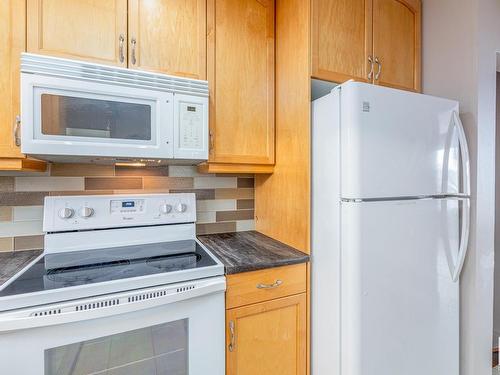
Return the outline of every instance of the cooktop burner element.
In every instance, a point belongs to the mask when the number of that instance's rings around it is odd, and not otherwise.
[[[155,255],[128,259],[119,259],[107,262],[91,263],[55,268],[46,268],[46,257],[57,258],[57,254],[47,255],[41,259],[4,289],[0,291],[0,297],[17,294],[37,292],[41,291],[110,281],[192,269],[216,265],[216,263],[195,240],[187,240],[168,243],[148,244],[142,246],[139,252],[145,254],[149,252]],[[112,254],[126,253],[139,247],[139,246],[92,250],[92,252],[102,252],[106,254],[106,258],[112,258]],[[66,258],[79,258],[82,252],[60,254]],[[174,252],[175,247],[183,250],[187,248],[195,249],[191,252]],[[158,249],[169,251],[158,255]],[[92,257],[85,257],[87,262]],[[54,258],[50,261],[54,264]]]

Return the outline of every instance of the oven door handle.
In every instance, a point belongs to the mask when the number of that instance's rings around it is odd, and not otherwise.
[[[17,310],[9,312],[0,313],[0,334],[19,330],[78,322],[93,319],[102,318],[124,314],[156,307],[202,296],[226,291],[226,283],[224,276],[205,279],[125,292],[105,295],[97,297],[87,298],[69,302],[45,305],[40,307]]]

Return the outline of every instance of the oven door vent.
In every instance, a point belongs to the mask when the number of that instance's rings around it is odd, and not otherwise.
[[[120,304],[120,300],[118,299],[109,299],[107,300],[106,300],[95,302],[77,305],[76,304],[74,312],[75,311],[81,311],[90,310],[118,305]]]
[[[54,309],[42,310],[32,313],[31,316],[38,317],[61,314],[60,313],[62,312],[61,309],[57,308]]]
[[[158,298],[165,296],[168,294],[180,293],[188,291],[195,289],[195,285],[187,285],[182,287],[166,289],[156,291],[134,294],[136,295],[129,296],[127,301],[128,303],[146,300]]]

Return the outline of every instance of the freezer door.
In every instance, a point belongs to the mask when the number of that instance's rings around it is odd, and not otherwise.
[[[354,199],[449,194],[456,194],[460,192],[459,175],[459,133],[454,112],[458,113],[458,102],[379,86],[354,82],[350,82],[341,86],[341,182],[342,197]]]
[[[358,203],[342,203],[341,216],[341,375],[459,375],[459,283],[452,280],[454,271],[459,263],[459,215],[463,201],[449,199]]]

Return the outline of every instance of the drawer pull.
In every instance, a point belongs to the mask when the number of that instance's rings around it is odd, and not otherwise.
[[[278,279],[272,284],[264,284],[260,283],[255,286],[259,289],[271,289],[276,288],[283,284],[283,281]]]

